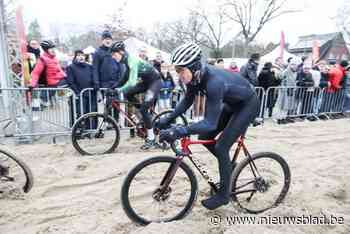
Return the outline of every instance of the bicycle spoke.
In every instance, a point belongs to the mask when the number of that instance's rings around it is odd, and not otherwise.
[[[253,156],[243,161],[244,165],[242,164],[235,172],[233,180],[233,193],[237,199],[236,200],[240,207],[251,213],[257,213],[262,212],[272,207],[275,207],[284,197],[289,187],[289,179],[285,179],[290,177],[288,166],[279,155],[271,153],[262,153],[257,156]]]
[[[128,198],[133,211],[146,220],[150,220],[153,222],[163,222],[169,220],[174,217],[181,211],[188,202],[191,191],[191,183],[182,169],[179,168],[176,172],[171,181],[166,180],[174,171],[172,170],[174,162],[172,158],[172,162],[153,164],[143,168],[133,179],[132,183],[129,186],[129,193]],[[165,182],[169,184],[164,187],[159,185]],[[139,189],[146,190],[141,192]],[[158,176],[163,175],[165,176]]]

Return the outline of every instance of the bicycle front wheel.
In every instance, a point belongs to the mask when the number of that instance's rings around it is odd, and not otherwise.
[[[28,166],[21,160],[11,153],[0,149],[0,193],[6,190],[18,189],[19,188],[23,190],[23,192],[28,193],[31,189],[33,187],[34,181],[32,173]]]
[[[133,221],[142,225],[146,225],[152,222],[168,222],[180,219],[186,216],[191,209],[195,201],[197,193],[198,187],[197,181],[193,172],[184,162],[181,162],[177,170],[173,170],[177,159],[170,157],[160,156],[147,159],[139,164],[129,172],[122,186],[121,193],[121,199],[123,208],[129,218]],[[176,173],[168,186],[164,186],[166,180],[173,172]]]
[[[120,133],[119,128],[115,120],[110,116],[106,116],[100,113],[93,112],[91,113],[85,114],[78,119],[74,125],[72,129],[72,143],[74,147],[80,154],[85,155],[97,155],[110,153],[114,152],[117,147],[119,143],[120,137]]]
[[[233,196],[240,208],[241,208],[249,213],[258,214],[276,206],[282,202],[288,192],[291,180],[290,170],[286,161],[280,156],[274,153],[268,152],[254,154],[250,157],[245,158],[242,162],[238,164],[233,173],[232,182],[232,186]]]

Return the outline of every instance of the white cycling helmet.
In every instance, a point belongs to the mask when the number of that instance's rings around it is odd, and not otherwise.
[[[176,66],[179,66],[188,67],[201,60],[201,50],[199,46],[197,44],[193,43],[187,43],[183,45],[182,45],[175,49],[172,55],[171,59],[171,63]]]

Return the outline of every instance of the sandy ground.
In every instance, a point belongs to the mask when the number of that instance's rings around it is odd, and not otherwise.
[[[280,126],[270,123],[261,128],[253,128],[249,131],[247,143],[251,152],[272,151],[282,155],[289,163],[292,175],[292,183],[286,201],[276,208],[254,217],[303,216],[311,215],[315,216],[330,215],[344,218],[344,224],[326,225],[230,225],[225,222],[225,217],[234,216],[251,216],[236,209],[231,205],[210,212],[201,206],[200,201],[208,196],[209,189],[204,180],[199,177],[199,193],[195,207],[189,215],[182,220],[170,223],[155,223],[144,227],[133,224],[123,212],[120,202],[120,188],[128,170],[142,160],[157,155],[172,155],[171,151],[161,152],[143,152],[139,150],[140,140],[129,141],[123,136],[117,153],[103,156],[85,157],[78,155],[70,144],[41,144],[16,146],[8,145],[4,147],[15,153],[29,165],[35,177],[35,185],[31,192],[22,196],[5,196],[0,199],[0,233],[4,234],[85,233],[228,233],[273,233],[350,233],[350,119],[343,120],[331,120],[324,122],[311,122]],[[199,146],[192,149],[212,171],[212,175],[217,173],[216,159],[208,154],[203,147]],[[210,221],[214,215],[221,215],[223,222],[219,225],[213,225]]]

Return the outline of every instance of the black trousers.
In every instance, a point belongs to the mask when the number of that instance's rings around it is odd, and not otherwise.
[[[145,100],[139,104],[134,106],[139,109],[143,119],[145,126],[148,130],[152,128],[152,118],[149,110],[154,104],[160,92],[161,86],[162,84],[160,79],[157,79],[150,83],[141,82],[136,85],[128,90],[125,95],[128,101],[136,103],[138,102],[137,98],[135,97],[136,95],[141,93],[145,93]]]
[[[206,148],[218,159],[220,176],[220,181],[223,187],[229,189],[229,185],[231,177],[231,167],[230,160],[229,151],[232,146],[237,140],[239,136],[244,135],[248,127],[254,120],[257,116],[259,112],[259,100],[255,94],[251,99],[232,108],[231,106],[225,105],[220,115],[220,118],[218,122],[218,126],[216,130],[207,134],[203,134],[199,136],[199,139],[204,140],[214,139],[220,132],[222,132],[215,145],[205,145]],[[222,191],[225,193],[229,193],[231,191]]]

